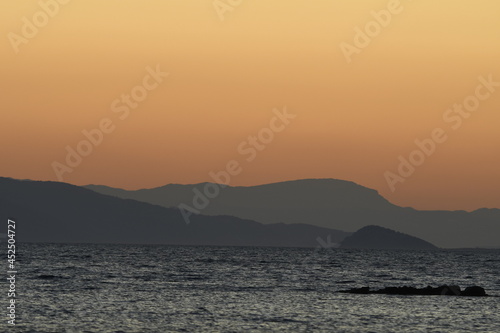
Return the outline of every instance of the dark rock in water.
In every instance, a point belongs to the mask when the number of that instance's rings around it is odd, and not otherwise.
[[[486,292],[485,292],[484,288],[478,286],[474,286],[472,287],[468,287],[462,292],[462,296],[487,296]]]
[[[364,294],[369,294],[370,292],[370,288],[368,287],[363,287],[361,288],[356,288],[350,289],[349,293]]]
[[[443,285],[445,286],[438,287],[439,295],[448,295],[452,296],[457,295],[457,296],[461,295],[461,288],[458,286],[451,286]]]
[[[436,295],[459,296],[487,296],[485,290],[481,287],[475,286],[471,287],[467,287],[463,292],[460,287],[455,285],[444,285],[436,288],[429,286],[425,288],[418,288],[405,286],[401,287],[387,287],[382,289],[376,290],[372,290],[368,287],[358,288],[354,288],[347,290],[339,291],[343,293],[362,294],[377,294],[400,295]]]

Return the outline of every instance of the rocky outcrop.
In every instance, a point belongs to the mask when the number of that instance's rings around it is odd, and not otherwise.
[[[400,295],[437,295],[460,296],[488,296],[483,288],[478,286],[467,287],[463,292],[460,287],[455,285],[444,285],[436,288],[429,286],[425,288],[418,288],[405,286],[403,287],[388,287],[377,290],[371,290],[369,287],[355,288],[339,291],[343,293],[360,294],[377,294]]]
[[[478,286],[474,286],[472,287],[468,287],[463,291],[461,292],[461,296],[487,296],[486,292],[485,292],[484,288]]]

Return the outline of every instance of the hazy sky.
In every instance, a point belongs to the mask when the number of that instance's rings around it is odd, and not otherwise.
[[[23,179],[58,180],[52,162],[66,164],[67,146],[74,148],[85,138],[81,131],[97,128],[103,119],[109,119],[113,128],[79,165],[63,175],[65,182],[81,185],[92,183],[132,189],[160,186],[169,183],[192,183],[210,181],[209,172],[223,170],[229,161],[238,160],[243,171],[231,179],[232,185],[250,185],[304,178],[335,178],[349,180],[376,189],[394,204],[426,209],[469,209],[500,206],[500,86],[481,87],[480,77],[500,83],[500,1],[492,0],[391,1],[313,0],[220,1],[200,0],[71,0],[66,4],[44,0],[51,15],[44,14],[38,1],[0,1],[0,113],[0,175]],[[399,155],[408,158],[417,147],[414,141],[428,139],[438,127],[446,137],[404,181],[396,183],[393,192],[385,178],[386,170],[398,175]],[[272,110],[285,108],[296,117],[250,160],[237,149],[242,144],[249,148],[248,136],[258,134],[275,116]],[[146,83],[152,90],[125,118],[123,95],[130,95],[134,86],[139,93],[146,75],[157,67],[170,74],[159,83],[146,76]],[[465,101],[476,111],[457,113],[446,110]],[[368,27],[371,37],[358,35]],[[372,11],[379,13],[379,24]]]

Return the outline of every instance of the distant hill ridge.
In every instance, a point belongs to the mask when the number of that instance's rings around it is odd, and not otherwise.
[[[285,205],[289,208],[294,203],[304,204],[304,200],[310,204],[314,204],[316,208],[330,208],[350,210],[360,209],[391,210],[399,208],[378,194],[376,190],[370,189],[349,181],[333,179],[303,179],[290,181],[252,186],[226,186],[217,197],[211,200],[211,204],[206,210],[209,214],[217,210],[217,204],[235,203],[242,208],[245,204],[242,199],[252,199],[246,206],[252,206],[264,203],[271,199],[273,203]],[[190,204],[193,198],[193,189],[199,189],[202,193],[205,185],[214,183],[200,183],[191,185],[171,184],[154,188],[131,191],[99,185],[90,185],[84,186],[100,193],[128,198],[168,207],[177,207],[180,203]],[[312,202],[310,195],[314,194]]]
[[[351,233],[304,224],[278,224],[264,225],[260,223],[231,216],[211,216],[197,215],[193,216],[189,225],[185,223],[177,209],[166,208],[138,201],[119,198],[97,193],[88,189],[66,183],[20,180],[0,177],[0,219],[6,222],[8,218],[16,219],[16,240],[20,242],[91,243],[169,244],[190,245],[253,246],[318,247],[318,238],[325,239],[329,238],[332,243],[339,243]],[[5,233],[6,223],[0,233]]]
[[[304,179],[263,185],[243,187],[227,187],[221,190],[219,195],[211,200],[205,209],[199,210],[202,215],[229,215],[260,222],[265,224],[278,223],[302,223],[352,232],[369,225],[376,225],[406,233],[426,240],[438,246],[448,248],[471,247],[500,247],[500,210],[496,209],[480,209],[472,212],[460,211],[421,211],[410,208],[400,207],[389,202],[376,191],[348,181],[332,179]],[[91,185],[85,187],[97,192],[122,198],[128,198],[165,207],[178,207],[179,203],[193,206],[194,190],[199,190],[202,194],[205,183],[190,185],[173,184],[155,188],[130,191],[103,186]]]

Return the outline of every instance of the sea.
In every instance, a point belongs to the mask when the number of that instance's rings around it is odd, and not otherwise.
[[[361,250],[326,248],[293,248],[79,244],[39,244],[17,243],[15,326],[7,324],[7,291],[9,285],[4,278],[1,285],[3,317],[0,332],[373,332],[500,332],[500,250],[441,250],[429,251]],[[437,287],[443,284],[465,286],[483,286],[490,297],[367,295],[338,293],[340,290],[368,286],[375,289],[391,286]]]

